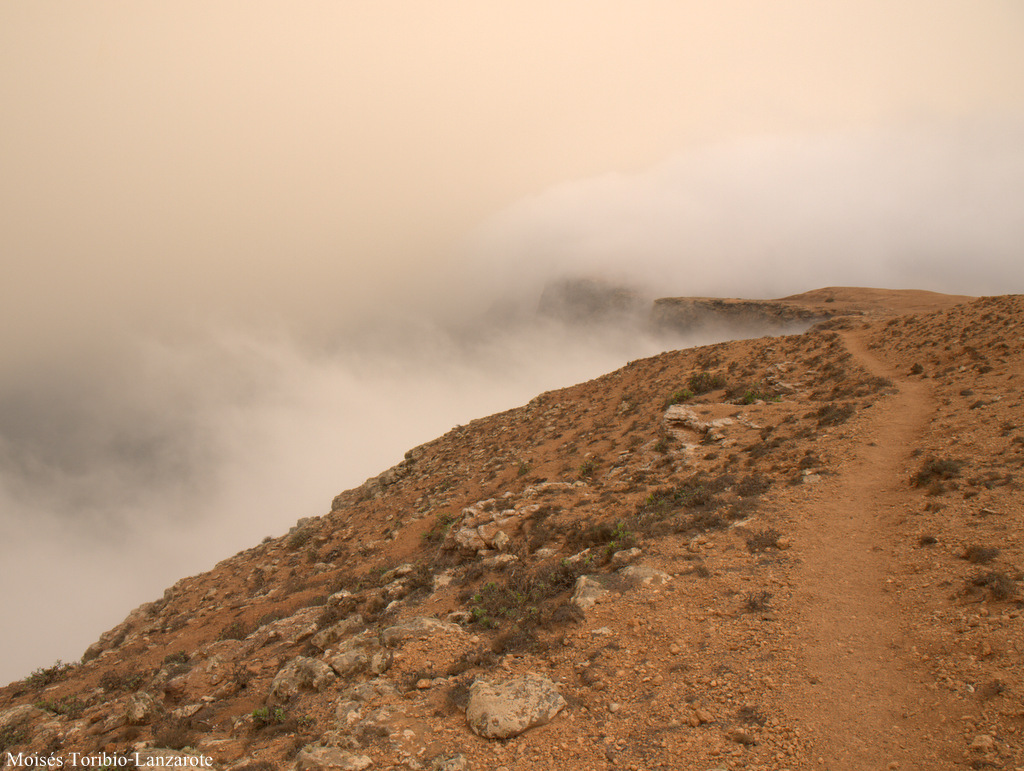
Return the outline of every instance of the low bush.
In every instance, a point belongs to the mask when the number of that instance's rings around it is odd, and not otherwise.
[[[0,729],[0,751],[4,751],[28,740],[28,731],[22,726],[9,726],[4,728]]]
[[[930,456],[924,462],[921,468],[912,478],[912,482],[915,487],[927,487],[936,482],[940,482],[960,476],[962,465],[961,461],[949,459],[943,459]]]
[[[761,495],[769,489],[772,483],[769,478],[759,475],[752,475],[735,484],[735,492],[742,497],[752,497]]]
[[[1006,574],[999,571],[990,571],[974,575],[968,581],[968,590],[987,589],[992,600],[1005,600],[1015,595],[1016,587],[1014,579]]]
[[[687,382],[688,390],[694,395],[699,395],[723,388],[727,385],[724,377],[718,373],[713,373],[706,371],[701,371],[690,376]]]
[[[840,405],[833,403],[828,403],[809,415],[816,420],[819,427],[839,425],[848,421],[855,411],[855,405],[851,403]]]
[[[122,672],[116,672],[112,670],[104,673],[101,677],[99,683],[100,687],[107,691],[136,691],[146,677],[141,673],[133,670]],[[187,655],[185,659],[187,662]]]
[[[445,695],[445,701],[450,711],[458,713],[464,713],[469,701],[470,688],[474,680],[472,676],[467,676],[456,681],[447,691]]]
[[[753,533],[746,541],[748,549],[751,553],[759,553],[771,548],[777,548],[778,544],[778,539],[782,536],[776,529],[765,529]]]
[[[34,706],[52,713],[68,717],[74,719],[80,716],[85,708],[85,703],[76,698],[70,697],[63,697],[65,698],[54,700],[44,700],[36,702]]]
[[[426,531],[423,535],[423,540],[428,543],[437,544],[443,541],[454,522],[458,519],[458,515],[452,514],[447,512],[443,512],[436,515],[434,523],[430,530]]]
[[[309,527],[303,527],[293,533],[288,540],[288,547],[294,550],[302,547],[310,541],[314,534],[313,528]]]
[[[571,550],[576,551],[593,547],[605,547],[603,551],[605,559],[602,560],[602,564],[616,551],[629,548],[636,545],[637,541],[636,537],[623,520],[614,521],[584,527],[578,523],[574,524],[567,534],[566,546]]]
[[[217,638],[222,641],[229,640],[244,640],[254,629],[238,620],[236,620],[224,627]]]
[[[540,627],[552,626],[574,620],[559,607],[552,607],[550,601],[573,588],[577,578],[592,567],[581,561],[576,565],[563,561],[557,565],[530,571],[524,568],[513,568],[503,583],[488,582],[467,598],[467,603],[474,622],[485,628],[493,628],[505,621],[523,630],[531,630]]]
[[[156,746],[174,750],[181,750],[194,745],[196,738],[196,733],[192,730],[190,719],[178,719],[167,717],[154,727],[153,736]]]
[[[25,684],[32,688],[41,688],[59,681],[67,677],[76,665],[58,660],[54,664],[49,667],[36,669],[24,680]]]
[[[687,388],[674,391],[666,400],[664,404],[665,409],[673,405],[685,402],[694,397],[694,392]]]
[[[748,612],[762,612],[768,610],[770,600],[773,596],[769,591],[760,590],[762,591],[752,592],[747,594],[744,601],[744,609]]]
[[[986,564],[990,562],[998,556],[1000,552],[999,548],[989,547],[985,547],[978,545],[967,546],[962,556],[966,560],[975,564]]]

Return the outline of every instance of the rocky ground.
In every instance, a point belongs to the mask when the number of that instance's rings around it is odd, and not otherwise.
[[[643,359],[591,382],[539,396],[523,407],[472,422],[408,453],[401,464],[334,499],[330,512],[221,562],[211,572],[183,579],[102,637],[76,665],[54,665],[0,690],[0,764],[6,768],[55,757],[66,767],[186,765],[201,757],[219,769],[791,769],[1024,769],[1022,523],[1024,297],[954,298],[926,293],[831,289],[785,299],[837,313],[805,334],[725,343]]]

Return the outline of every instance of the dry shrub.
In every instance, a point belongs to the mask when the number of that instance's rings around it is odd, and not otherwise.
[[[986,564],[990,562],[998,556],[1000,552],[998,548],[975,545],[971,545],[965,548],[962,558],[974,564]]]

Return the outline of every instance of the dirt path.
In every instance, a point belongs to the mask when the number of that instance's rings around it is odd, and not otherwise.
[[[905,651],[910,647],[897,595],[888,589],[894,570],[888,545],[895,543],[897,523],[904,512],[898,501],[906,499],[906,464],[934,409],[934,399],[926,383],[905,379],[875,357],[855,333],[844,333],[844,340],[855,361],[873,374],[891,378],[898,390],[861,414],[863,429],[853,455],[842,464],[837,476],[825,478],[805,500],[813,510],[797,517],[800,562],[795,568],[795,590],[791,621],[794,632],[792,644],[798,676],[786,700],[797,724],[806,727],[815,749],[814,767],[834,770],[940,768],[935,742],[925,740],[925,735],[936,730],[935,697],[906,665]]]

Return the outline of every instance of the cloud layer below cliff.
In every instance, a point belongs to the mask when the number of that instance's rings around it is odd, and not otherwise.
[[[497,213],[444,255],[434,239],[425,253],[383,256],[335,242],[341,264],[325,265],[324,249],[310,246],[338,235],[275,233],[275,254],[290,254],[287,265],[269,251],[255,255],[250,276],[241,278],[222,266],[166,290],[147,282],[144,290],[78,296],[65,285],[91,265],[69,252],[66,275],[26,259],[16,263],[26,289],[0,336],[9,353],[0,368],[0,582],[28,587],[5,601],[4,612],[29,631],[7,645],[0,679],[18,677],[59,657],[70,660],[139,602],[155,599],[166,586],[270,535],[281,534],[300,517],[325,513],[331,497],[400,460],[404,451],[475,417],[521,404],[542,391],[586,379],[664,347],[705,342],[697,339],[657,339],[638,326],[568,326],[534,315],[545,284],[562,276],[598,276],[639,286],[648,296],[709,295],[774,297],[827,285],[879,286],[974,294],[1024,291],[1024,210],[1024,139],[1019,122],[821,136],[754,140],[685,153],[643,173],[569,181]],[[132,281],[97,256],[89,286]],[[164,226],[141,243],[162,255]],[[47,300],[47,281],[62,283],[57,302]]]

